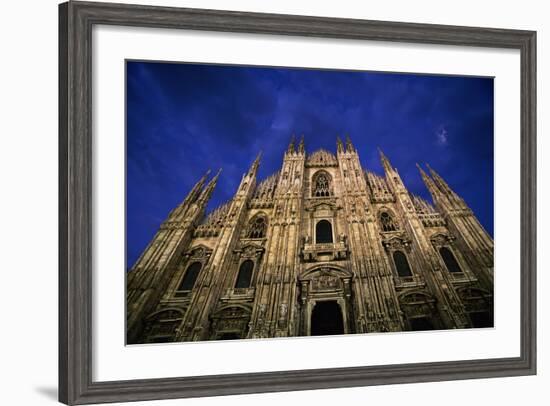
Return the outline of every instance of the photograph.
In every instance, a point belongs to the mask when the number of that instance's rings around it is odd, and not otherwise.
[[[228,65],[181,61],[125,60],[126,182],[126,269],[117,270],[126,276],[126,344],[142,344],[388,333],[399,334],[435,330],[494,328],[494,78],[409,72],[387,72],[296,67]]]
[[[522,403],[525,393],[540,394],[537,317],[546,297],[537,294],[537,130],[542,118],[537,110],[543,21],[526,6],[495,12],[495,5],[452,9],[403,2],[402,6],[327,4],[328,9],[291,7],[227,8],[220,4],[140,4],[67,1],[58,5],[58,30],[44,29],[57,44],[58,80],[39,80],[43,86],[57,86],[58,104],[40,102],[58,124],[57,158],[58,188],[42,186],[57,193],[58,213],[56,322],[38,316],[39,325],[57,325],[57,351],[38,351],[58,360],[57,399],[66,405],[208,398],[204,402],[273,402],[346,403],[369,399],[371,403],[450,400],[462,405],[474,397],[490,403]],[[20,187],[31,183],[16,181],[17,205],[42,203],[42,189]],[[28,137],[7,137],[22,141],[33,163],[56,154],[28,143]],[[15,129],[25,122],[42,141],[44,120],[16,119]],[[47,278],[33,285],[40,294],[56,290]],[[24,165],[33,182],[42,170]],[[8,235],[14,241],[27,241],[29,237]],[[15,270],[26,255],[17,253]],[[23,234],[37,227],[17,227]],[[23,347],[34,352],[31,341]]]

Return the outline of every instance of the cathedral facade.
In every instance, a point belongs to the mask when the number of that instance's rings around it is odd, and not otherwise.
[[[358,153],[349,139],[344,143],[337,139],[336,155],[323,149],[306,155],[303,138],[297,146],[292,140],[284,155],[280,171],[260,182],[255,178],[261,161],[259,155],[243,178],[232,199],[205,216],[205,208],[220,175],[219,171],[208,183],[208,173],[194,186],[182,203],[172,211],[127,275],[127,343],[145,343],[324,335],[338,334],[488,327],[493,327],[493,241],[467,205],[433,169],[417,166],[434,204],[408,192],[396,168],[380,150],[380,156],[385,173],[383,177],[362,168]]]

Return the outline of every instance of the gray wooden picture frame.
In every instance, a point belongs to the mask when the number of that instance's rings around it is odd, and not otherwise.
[[[59,401],[68,404],[78,404],[254,393],[479,378],[527,375],[536,374],[536,32],[528,31],[311,17],[102,3],[70,2],[59,5]],[[92,380],[92,214],[92,28],[94,24],[268,34],[451,45],[519,49],[521,56],[521,343],[521,355],[516,358],[484,359],[461,361],[255,373],[156,379],[98,382]]]

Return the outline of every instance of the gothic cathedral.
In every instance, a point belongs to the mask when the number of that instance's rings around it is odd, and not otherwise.
[[[493,327],[493,241],[467,205],[433,169],[417,167],[433,199],[434,205],[408,191],[396,169],[380,150],[385,176],[362,169],[358,153],[348,138],[345,144],[338,138],[336,155],[323,149],[306,155],[303,138],[297,147],[292,140],[285,153],[280,171],[257,184],[256,176],[260,161],[259,155],[243,178],[233,198],[205,216],[205,207],[214,189],[220,173],[207,182],[208,173],[198,181],[181,204],[172,211],[127,275],[127,343],[144,343],[237,339],[486,327]]]

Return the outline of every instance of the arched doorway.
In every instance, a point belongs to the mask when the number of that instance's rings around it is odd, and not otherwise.
[[[351,288],[352,273],[346,269],[337,266],[318,265],[300,274],[299,278],[300,286],[299,300],[301,305],[300,313],[300,335],[304,336],[346,334],[354,332],[353,326],[350,320],[354,320],[352,313],[351,300],[352,295]]]
[[[311,316],[311,336],[331,335],[344,334],[344,323],[341,309],[339,304],[334,300],[330,300],[326,301],[320,301],[315,304]]]

